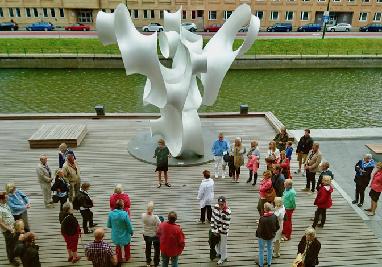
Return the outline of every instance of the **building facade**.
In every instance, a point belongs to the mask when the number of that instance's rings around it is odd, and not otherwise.
[[[382,0],[121,0],[5,0],[0,0],[0,23],[12,20],[18,23],[22,27],[29,23],[40,21],[50,22],[57,26],[64,26],[78,22],[94,26],[95,19],[98,11],[112,12],[119,3],[126,3],[137,28],[152,22],[163,23],[163,10],[175,11],[182,6],[182,21],[193,22],[201,29],[208,25],[223,23],[237,6],[243,3],[250,5],[253,11],[261,20],[261,28],[263,29],[278,22],[291,22],[294,28],[309,23],[322,23],[323,12],[327,9],[328,1],[330,1],[330,20],[334,23],[344,22],[349,23],[356,28],[372,23],[382,23]]]

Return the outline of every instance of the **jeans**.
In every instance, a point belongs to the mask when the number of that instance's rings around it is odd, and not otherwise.
[[[324,208],[317,208],[316,213],[315,211],[315,216],[314,221],[312,226],[314,229],[317,225],[320,215],[321,215],[321,225],[324,226],[326,219],[326,209]]]
[[[259,250],[259,266],[262,267],[264,266],[264,248],[265,242],[267,245],[267,265],[270,266],[272,261],[272,256],[273,248],[272,246],[273,244],[272,240],[264,240],[260,238],[258,238]]]
[[[201,212],[200,221],[205,222],[205,215],[207,215],[207,219],[210,223],[211,222],[212,210],[211,205],[207,205],[203,208],[201,208]]]
[[[151,252],[152,244],[154,247],[154,266],[158,266],[159,265],[160,257],[160,244],[159,240],[157,236],[152,237],[148,236],[143,236],[145,241],[146,246],[145,249],[146,263],[149,264],[151,263]]]
[[[313,192],[315,191],[315,177],[316,173],[315,172],[311,172],[307,170],[306,171],[306,188],[309,189]],[[311,189],[310,188],[310,182],[312,185]]]
[[[167,267],[169,266],[169,262],[171,258],[172,265],[170,266],[174,267],[178,267],[178,256],[169,257],[163,254],[163,253],[161,254],[162,260],[162,267]]]

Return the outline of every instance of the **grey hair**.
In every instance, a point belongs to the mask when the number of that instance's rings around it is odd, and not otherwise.
[[[123,192],[123,188],[122,184],[118,184],[115,186],[114,193],[122,193]]]
[[[372,159],[372,155],[370,154],[366,154],[365,153],[364,158],[367,159],[371,160]]]
[[[316,232],[314,228],[310,226],[311,227],[306,228],[305,231],[305,235],[311,236],[312,237],[316,237]]]
[[[285,182],[285,184],[293,186],[293,180],[291,179],[286,179]]]
[[[39,158],[41,162],[42,158],[43,159],[47,158],[47,155],[45,154],[41,154]]]
[[[73,205],[69,202],[67,202],[63,204],[63,209],[61,210],[65,213],[69,213],[73,208]]]
[[[153,201],[149,201],[147,205],[147,210],[149,210],[153,211],[154,209],[154,202]]]
[[[267,202],[264,204],[264,211],[267,212],[271,211],[273,207],[271,206],[273,205]]]

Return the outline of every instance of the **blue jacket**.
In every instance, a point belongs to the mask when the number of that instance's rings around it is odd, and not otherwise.
[[[212,148],[213,149],[211,149],[214,156],[223,156],[223,152],[228,151],[229,151],[230,147],[228,142],[225,139],[221,141],[219,140],[214,141]]]
[[[7,203],[10,208],[12,215],[19,215],[23,213],[23,212],[27,210],[26,206],[29,202],[29,200],[27,196],[22,192],[16,189],[15,193],[11,194],[8,195]]]
[[[287,147],[285,150],[285,154],[288,159],[291,160],[292,155],[293,151],[293,147]]]
[[[130,243],[132,234],[133,234],[133,228],[127,213],[126,211],[117,209],[112,210],[109,214],[107,225],[108,228],[111,228],[112,232],[111,234],[111,238],[115,245],[122,246],[128,245]]]

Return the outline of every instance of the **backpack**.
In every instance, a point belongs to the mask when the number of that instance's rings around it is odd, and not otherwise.
[[[81,204],[81,200],[79,195],[76,195],[73,200],[72,205],[73,205],[73,209],[78,210],[80,210]]]

